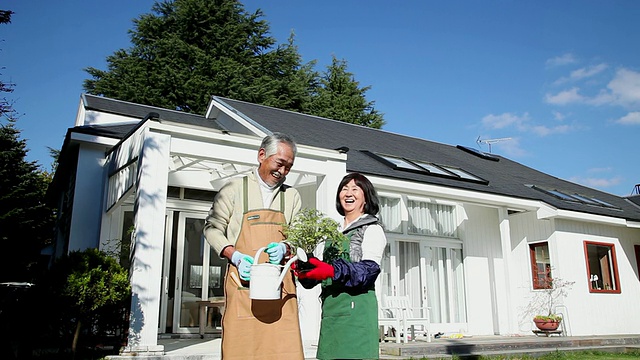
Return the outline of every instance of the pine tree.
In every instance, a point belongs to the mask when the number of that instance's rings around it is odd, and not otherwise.
[[[44,203],[47,186],[50,182],[50,175],[40,170],[36,162],[30,162],[26,160],[27,150],[26,140],[20,138],[20,130],[16,128],[15,124],[19,116],[14,107],[14,103],[8,97],[3,95],[0,99],[0,122],[0,140],[0,244],[3,249],[0,253],[0,281],[27,281],[32,279],[35,270],[34,266],[38,261],[41,248],[51,239],[53,220],[52,213]],[[0,24],[7,24],[11,22],[12,11],[6,10],[0,10]],[[7,94],[13,92],[15,84],[0,81],[0,93]]]
[[[318,89],[318,93],[311,105],[310,112],[316,115],[333,119],[338,119],[342,121],[374,128],[381,128],[384,124],[383,115],[378,112],[374,107],[375,102],[366,100],[365,94],[370,88],[369,86],[360,88],[359,83],[354,79],[353,74],[347,71],[347,64],[346,60],[337,60],[334,55],[332,63],[323,74],[321,85]]]
[[[45,204],[44,199],[49,180],[47,174],[40,171],[36,162],[25,161],[27,153],[26,141],[19,138],[20,132],[15,126],[14,120],[9,120],[7,124],[0,124],[0,242],[4,250],[0,253],[0,281],[27,281],[31,280],[41,249],[50,239],[53,225],[51,212]]]
[[[269,35],[269,26],[260,9],[250,15],[238,0],[169,0],[155,3],[150,14],[144,14],[134,20],[134,27],[130,32],[132,48],[118,50],[107,58],[107,71],[89,67],[85,69],[92,78],[84,81],[84,89],[89,93],[137,103],[201,114],[205,112],[212,96],[216,95],[235,99],[379,128],[384,123],[382,116],[364,96],[369,87],[361,88],[346,69],[346,62],[339,62],[324,78],[315,70],[316,60],[304,64],[295,44],[293,31],[285,44],[277,45],[276,40]],[[333,73],[344,78],[347,91],[331,94],[342,89],[325,79],[333,77]]]
[[[306,72],[309,66],[302,66],[300,57],[292,39],[288,44],[275,47],[276,40],[268,35],[269,29],[266,20],[259,20],[263,15],[260,9],[253,14],[246,13],[242,5],[236,0],[176,0],[153,4],[153,14],[144,14],[134,21],[134,30],[130,31],[133,46],[127,50],[120,50],[107,58],[108,72],[89,67],[85,70],[93,77],[84,83],[85,90],[93,94],[189,112],[204,113],[212,95],[216,95],[289,109],[304,96],[305,84],[294,86],[300,83],[298,75]]]

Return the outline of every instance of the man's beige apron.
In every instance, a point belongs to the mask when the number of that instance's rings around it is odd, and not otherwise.
[[[292,273],[284,277],[282,288],[281,300],[249,300],[249,287],[239,286],[230,276],[233,272],[239,280],[238,272],[235,266],[228,266],[225,281],[226,304],[222,322],[222,356],[223,360],[242,359],[271,359],[276,360],[303,359],[304,355],[299,327],[297,299]],[[253,257],[258,249],[271,243],[283,241],[282,224],[286,222],[283,211],[264,209],[246,211],[246,200],[241,230],[235,247],[239,251]],[[259,263],[268,262],[268,254],[262,253]],[[284,208],[284,193],[280,192],[280,210]]]

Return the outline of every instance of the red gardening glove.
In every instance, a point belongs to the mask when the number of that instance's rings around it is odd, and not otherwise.
[[[308,271],[298,273],[298,279],[310,279],[320,281],[330,278],[334,277],[334,267],[331,265],[313,257],[309,259],[309,263],[310,263],[316,267]]]

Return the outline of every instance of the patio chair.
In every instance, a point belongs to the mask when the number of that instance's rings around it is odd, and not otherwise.
[[[409,336],[409,329],[411,329],[411,340],[415,342],[415,325],[421,326],[423,330],[428,342],[431,342],[431,336],[429,312],[430,307],[413,307],[410,298],[407,296],[385,296],[383,299],[385,308],[394,309],[398,309],[397,315],[400,319],[404,336],[404,343],[408,342]]]
[[[399,309],[393,308],[389,308],[385,307],[378,303],[378,323],[380,330],[380,341],[386,341],[386,337],[390,334],[394,334],[395,340],[396,343],[400,343],[400,336],[401,324],[399,314]]]

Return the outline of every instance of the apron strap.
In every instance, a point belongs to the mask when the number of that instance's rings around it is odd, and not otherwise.
[[[243,213],[247,213],[248,209],[248,177],[245,176],[243,179]]]
[[[280,193],[280,211],[284,213],[285,211],[285,200],[284,191],[281,190]]]

